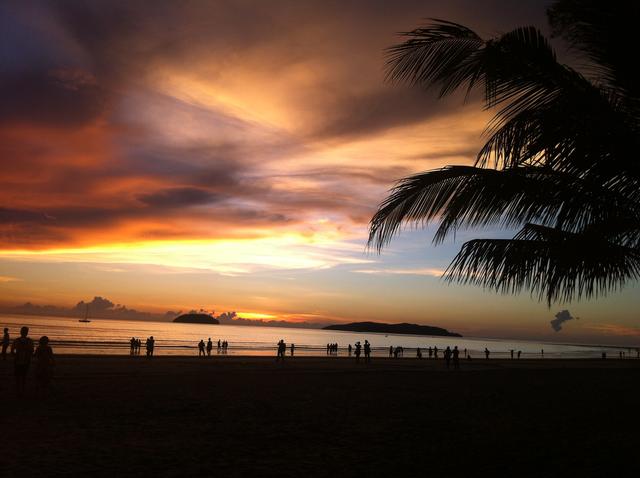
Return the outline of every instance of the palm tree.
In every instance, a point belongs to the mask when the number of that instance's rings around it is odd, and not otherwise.
[[[548,303],[593,297],[622,288],[628,281],[640,278],[640,134],[640,79],[630,51],[635,51],[640,8],[634,3],[559,0],[547,12],[554,34],[561,37],[588,61],[582,72],[559,62],[548,40],[534,27],[519,28],[487,41],[465,26],[434,18],[429,25],[403,34],[407,40],[388,49],[388,78],[439,89],[441,97],[463,88],[468,95],[478,88],[483,91],[485,107],[497,111],[486,129],[487,142],[477,155],[474,166],[450,166],[429,171],[399,180],[370,222],[369,246],[380,252],[405,224],[423,226],[434,221],[439,223],[433,242],[438,244],[461,228],[496,227],[519,230],[512,239],[474,239],[465,243],[444,274],[445,281],[479,285],[504,293],[517,293],[525,289]]]

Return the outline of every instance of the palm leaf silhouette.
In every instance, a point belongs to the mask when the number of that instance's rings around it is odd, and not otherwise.
[[[497,110],[486,129],[487,141],[477,155],[474,166],[449,166],[401,179],[380,206],[370,223],[369,246],[380,252],[406,224],[421,226],[438,221],[434,244],[460,229],[494,226],[521,229],[512,239],[474,240],[465,243],[443,276],[448,281],[473,284],[505,293],[517,293],[525,289],[546,303],[599,296],[621,288],[629,281],[640,278],[640,162],[636,159],[640,146],[637,82],[627,64],[621,62],[619,49],[625,40],[620,33],[602,39],[602,32],[612,30],[608,23],[620,15],[638,19],[638,7],[623,8],[591,2],[560,0],[547,11],[555,33],[574,43],[574,48],[584,52],[593,65],[587,71],[600,73],[593,79],[566,65],[560,64],[547,39],[534,27],[523,27],[486,41],[466,26],[434,18],[429,25],[404,33],[406,41],[388,49],[388,79],[437,89],[442,97],[462,88],[468,96],[475,88],[483,92],[485,107]],[[637,43],[630,30],[626,41]]]

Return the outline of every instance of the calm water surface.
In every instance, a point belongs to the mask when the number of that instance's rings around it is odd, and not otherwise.
[[[77,318],[69,318],[34,316],[0,316],[0,328],[9,327],[12,339],[19,335],[19,328],[24,325],[30,326],[30,336],[35,339],[43,335],[50,336],[55,353],[84,354],[129,354],[129,338],[136,337],[144,340],[151,335],[156,338],[156,355],[197,355],[197,344],[201,338],[206,342],[209,337],[216,343],[220,339],[229,341],[228,355],[275,355],[277,340],[284,339],[287,344],[295,343],[296,355],[326,355],[326,344],[337,342],[340,348],[339,355],[346,355],[346,345],[367,339],[371,343],[374,356],[387,356],[389,346],[402,346],[405,350],[404,357],[415,357],[416,348],[457,346],[461,351],[467,349],[473,357],[481,358],[485,346],[491,351],[491,357],[508,357],[511,349],[522,350],[522,358],[541,358],[541,349],[544,349],[544,356],[551,358],[598,358],[604,352],[615,357],[621,349],[614,347],[568,345],[496,339],[440,337],[347,332],[312,329],[248,326],[186,324],[163,322],[130,321],[95,319],[88,323],[80,323]],[[217,353],[215,345],[212,353]]]

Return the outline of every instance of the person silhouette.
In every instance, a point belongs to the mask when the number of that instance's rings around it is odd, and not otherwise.
[[[147,352],[146,353],[147,357],[151,357],[153,356],[155,344],[155,340],[153,336],[150,336],[146,341],[146,348]]]
[[[389,349],[389,357],[395,356],[394,355],[394,351],[393,346],[390,346]]]
[[[364,347],[364,352],[365,362],[370,362],[371,357],[371,347],[369,342],[367,341],[369,340],[365,340]]]
[[[521,357],[521,353],[523,353],[519,350],[517,353],[517,359],[520,359]]]
[[[49,345],[49,338],[46,336],[42,336],[39,340],[39,344],[34,354],[36,361],[36,366],[35,370],[38,390],[41,395],[46,395],[49,389],[49,385],[53,374],[54,361],[52,348]]]
[[[293,342],[290,347],[290,354],[293,358],[295,349],[295,345]]]
[[[284,362],[285,355],[286,349],[286,344],[282,338],[278,343],[277,352],[277,361],[280,360]]]
[[[206,346],[207,356],[210,356],[213,348],[213,343],[210,337],[209,336],[208,341]]]
[[[361,345],[359,341],[355,343],[355,354],[356,362],[359,362],[361,351]]]
[[[438,350],[437,346],[434,346],[434,360],[437,360],[438,358]]]
[[[352,347],[350,343],[348,346],[348,355],[351,356],[352,354]]]
[[[134,355],[135,354],[136,346],[136,341],[135,337],[132,337],[130,340],[130,355]]]
[[[428,358],[431,359],[432,357],[433,351],[431,347],[429,347],[428,350]]]
[[[460,366],[459,355],[459,350],[457,346],[454,346],[454,348],[452,352],[453,364],[455,370],[458,370]]]
[[[485,352],[485,356],[487,360],[489,359],[490,351],[485,346],[484,354]]]
[[[510,351],[510,355],[511,359],[514,359],[514,351],[512,348]]]
[[[198,351],[198,356],[205,356],[205,344],[204,339],[203,341],[202,338],[198,344],[198,348],[199,352]]]
[[[5,327],[4,329],[2,341],[2,348],[1,352],[2,360],[5,361],[6,359],[6,351],[10,344],[10,340],[9,329]]]
[[[422,359],[422,353],[420,347],[418,347],[416,351],[416,356],[418,359]]]
[[[34,352],[34,344],[32,339],[28,337],[29,327],[23,326],[20,330],[20,337],[16,338],[13,343],[11,348],[11,352],[14,357],[14,368],[17,393],[21,396],[24,392],[27,376],[31,361],[31,358]]]
[[[445,363],[447,370],[450,366],[451,356],[451,348],[448,346],[447,346],[444,352],[444,357]]]

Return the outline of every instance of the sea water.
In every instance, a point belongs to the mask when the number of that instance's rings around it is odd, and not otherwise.
[[[67,318],[42,316],[0,315],[0,328],[9,327],[12,340],[19,335],[19,327],[27,325],[30,329],[29,335],[36,340],[45,334],[49,337],[55,353],[74,354],[129,354],[129,340],[133,337],[142,339],[143,354],[146,337],[155,337],[155,355],[198,355],[197,344],[201,339],[206,342],[210,337],[214,343],[213,355],[218,353],[217,340],[225,340],[230,344],[226,353],[230,355],[275,355],[277,342],[282,338],[289,346],[294,343],[296,355],[318,356],[326,354],[327,343],[339,343],[338,356],[347,356],[347,344],[364,343],[365,338],[372,344],[372,356],[387,356],[390,345],[404,347],[404,357],[415,357],[417,347],[421,348],[424,356],[428,347],[443,348],[457,346],[462,353],[465,349],[475,358],[484,358],[485,347],[490,350],[492,359],[510,357],[510,350],[522,351],[522,358],[543,358],[540,350],[544,349],[544,358],[599,358],[603,352],[615,357],[622,348],[600,346],[557,344],[497,339],[423,336],[376,333],[360,333],[329,330],[264,326],[209,325],[164,322],[93,319],[88,323],[80,323],[77,318]]]

